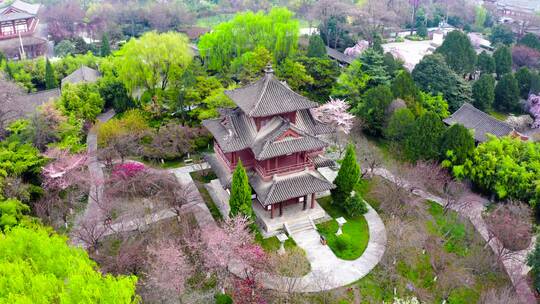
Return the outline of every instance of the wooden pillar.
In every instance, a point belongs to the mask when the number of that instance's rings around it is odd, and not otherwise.
[[[314,192],[311,196],[311,208],[312,210],[315,206],[315,194]]]
[[[307,205],[307,201],[308,197],[307,195],[302,198],[304,198],[303,203],[303,210],[306,210]]]
[[[274,204],[270,205],[271,211],[271,219],[275,218],[274,217],[274,205],[272,205]]]
[[[281,217],[283,214],[283,202],[280,202],[279,205],[279,216]]]

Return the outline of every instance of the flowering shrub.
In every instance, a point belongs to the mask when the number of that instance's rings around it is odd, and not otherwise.
[[[528,105],[529,113],[533,116],[534,120],[533,125],[532,123],[532,128],[540,128],[540,95],[531,94],[528,99]]]
[[[128,163],[123,163],[115,165],[113,169],[112,175],[115,177],[123,178],[124,179],[132,177],[145,170],[145,166],[143,164],[139,163],[131,162],[126,162]]]
[[[330,98],[329,102],[317,108],[312,109],[312,113],[315,119],[316,119],[323,123],[331,125],[337,129],[342,129],[344,133],[348,134],[352,128],[354,116],[346,111],[351,107],[342,99],[336,99]]]

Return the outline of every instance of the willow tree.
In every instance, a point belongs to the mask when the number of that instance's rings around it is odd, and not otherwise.
[[[120,79],[131,93],[139,87],[149,91],[154,91],[157,89],[165,90],[169,85],[179,79],[191,62],[193,56],[186,36],[182,34],[171,32],[159,34],[155,32],[149,32],[137,39],[132,39],[123,46],[115,55],[114,65],[118,73]]]
[[[209,69],[217,71],[223,71],[228,67],[232,59],[236,58],[247,52],[252,51],[258,47],[264,47],[272,53],[274,61],[278,63],[287,57],[295,53],[298,44],[299,30],[299,21],[293,18],[294,14],[285,8],[274,8],[267,14],[260,12],[256,13],[248,12],[238,14],[230,21],[219,24],[212,32],[208,33],[201,37],[198,46],[201,56],[208,65]]]

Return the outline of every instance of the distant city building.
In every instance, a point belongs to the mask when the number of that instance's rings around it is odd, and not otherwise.
[[[32,4],[17,0],[9,5],[0,9],[0,49],[8,58],[15,59],[32,58],[43,55],[47,49],[47,40],[39,35],[39,20],[38,16],[41,6],[40,4]]]

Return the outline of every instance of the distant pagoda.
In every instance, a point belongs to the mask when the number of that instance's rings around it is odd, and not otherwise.
[[[302,209],[314,208],[316,204],[315,194],[332,189],[334,185],[324,178],[315,168],[334,165],[334,162],[321,156],[328,143],[320,138],[320,135],[331,133],[333,128],[314,119],[309,109],[319,105],[292,91],[287,84],[275,78],[271,66],[266,66],[264,77],[248,86],[224,92],[238,106],[233,109],[220,109],[220,118],[206,120],[202,123],[214,136],[214,154],[207,155],[207,159],[216,173],[223,187],[227,190],[231,185],[232,173],[240,159],[248,171],[254,194],[254,209],[261,209],[270,214],[270,218],[274,219],[275,209],[279,209],[279,216],[282,216],[284,207],[295,204],[303,204]]]

